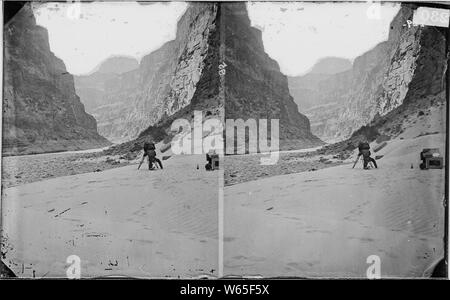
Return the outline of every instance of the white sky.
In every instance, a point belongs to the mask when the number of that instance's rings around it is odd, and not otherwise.
[[[390,22],[399,10],[399,5],[392,3],[381,5],[375,5],[367,3],[304,3],[298,2],[260,3],[249,3],[248,8],[252,25],[263,31],[263,40],[266,51],[273,59],[277,60],[283,73],[290,76],[300,75],[306,72],[321,58],[333,56],[353,59],[369,50],[382,41],[387,40]]]
[[[138,59],[158,48],[164,43],[175,38],[177,21],[184,12],[187,3],[173,2],[165,4],[159,3],[148,5],[141,5],[135,2],[111,2],[105,3],[99,2],[75,4],[61,2],[40,5],[34,11],[38,24],[47,28],[49,32],[50,46],[55,55],[64,61],[69,72],[73,74],[84,74],[91,71],[104,60],[112,56],[122,55],[134,57]],[[80,7],[78,15],[76,7]]]
[[[266,52],[280,64],[282,72],[288,75],[299,75],[309,70],[322,57],[335,56],[353,59],[387,38],[390,22],[399,9],[398,4],[385,4],[378,10],[372,6],[368,13],[369,3],[327,3],[319,4],[295,2],[263,3],[249,3],[248,8],[252,25],[261,29]],[[38,24],[47,28],[49,32],[50,46],[55,55],[63,59],[69,72],[73,74],[85,74],[91,71],[100,63],[109,57],[121,55],[134,57],[138,59],[156,49],[166,42],[175,38],[176,22],[186,9],[186,3],[172,2],[166,4],[156,3],[149,5],[140,5],[134,2],[101,2],[74,4],[59,2],[36,6],[35,13]]]

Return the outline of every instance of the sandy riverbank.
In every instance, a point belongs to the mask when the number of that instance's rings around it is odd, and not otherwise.
[[[149,171],[144,168],[138,171],[134,165],[99,172],[60,177],[8,188],[3,191],[3,221],[5,241],[4,250],[5,257],[4,262],[20,277],[45,277],[65,277],[67,265],[66,260],[69,255],[78,255],[81,259],[82,277],[118,275],[137,277],[184,277],[217,276],[217,224],[218,172],[207,172],[202,168],[196,169],[197,164],[204,164],[204,156],[178,156],[164,162],[164,170]]]
[[[443,257],[444,212],[443,201],[445,182],[444,169],[423,171],[418,168],[419,160],[418,154],[422,147],[443,147],[444,138],[441,134],[392,141],[378,153],[385,156],[379,161],[380,169],[365,170],[358,168],[352,169],[349,164],[308,172],[277,176],[225,187],[225,221],[224,275],[326,277],[365,277],[368,266],[367,259],[372,254],[381,258],[381,277],[415,277],[430,276],[425,271]]]
[[[338,158],[334,155],[317,155],[312,149],[310,152],[300,151],[281,151],[277,162],[272,165],[262,165],[260,159],[263,157],[270,157],[266,154],[236,155],[225,156],[224,161],[225,169],[224,176],[224,181],[226,186],[279,175],[312,171],[339,165],[346,161]]]
[[[120,156],[106,156],[101,151],[85,151],[77,151],[50,153],[18,156],[8,156],[2,158],[2,187],[5,188],[57,177],[87,173],[92,172],[100,172],[109,169],[124,166],[131,162],[126,159],[120,158]]]

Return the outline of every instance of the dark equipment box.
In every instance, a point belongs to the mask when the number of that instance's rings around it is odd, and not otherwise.
[[[435,148],[425,148],[420,154],[421,162],[420,167],[422,170],[433,169],[442,169],[444,164],[443,159],[440,155],[439,149]]]

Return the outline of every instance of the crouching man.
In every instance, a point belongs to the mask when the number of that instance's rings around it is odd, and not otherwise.
[[[358,160],[361,155],[363,156],[363,162],[364,169],[368,169],[368,166],[369,162],[372,162],[375,168],[377,168],[377,164],[375,160],[371,156],[370,147],[369,143],[365,142],[361,142],[358,147],[359,151],[358,156]]]

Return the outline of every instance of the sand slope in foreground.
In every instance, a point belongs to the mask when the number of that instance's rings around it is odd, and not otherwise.
[[[420,151],[424,147],[443,147],[444,135],[436,134],[401,140],[393,140],[376,155],[385,155],[379,162],[380,169],[364,170],[360,164],[353,170],[350,164],[309,172],[278,176],[225,187],[225,218],[224,275],[328,277],[365,277],[368,266],[367,259],[371,254],[381,257],[381,277],[407,277],[428,276],[424,271],[443,256],[444,212],[443,202],[444,188],[444,169],[423,171],[418,168]]]
[[[204,156],[178,156],[163,162],[165,170],[147,171],[144,165],[138,172],[135,165],[99,172],[57,178],[10,188],[4,190],[3,219],[6,257],[3,261],[20,277],[31,277],[35,271],[35,277],[66,277],[67,257],[74,254],[81,258],[81,277],[117,275],[139,277],[176,277],[217,276],[217,214],[218,172],[204,172]],[[196,169],[198,163],[201,169]]]

